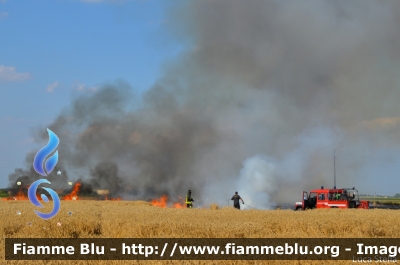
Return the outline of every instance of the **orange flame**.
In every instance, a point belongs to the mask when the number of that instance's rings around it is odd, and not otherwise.
[[[12,198],[15,198],[15,200],[28,200],[28,197],[24,195],[24,193],[22,191],[21,189],[17,194],[17,195]]]
[[[10,197],[1,199],[3,201],[15,201],[18,199],[14,197]]]
[[[119,197],[114,198],[110,198],[111,201],[121,201],[121,197],[117,196]],[[107,194],[105,197],[105,200],[109,200]]]
[[[82,184],[78,182],[74,185],[73,189],[70,194],[68,194],[62,198],[65,200],[78,200],[78,193],[81,185]]]
[[[173,208],[185,208],[185,205],[182,204],[178,202],[173,204]]]
[[[151,205],[156,206],[161,208],[165,208],[167,207],[167,203],[168,197],[165,195],[162,196],[162,197],[157,200],[158,199],[155,199],[151,201]]]
[[[182,197],[179,196],[179,202],[177,202],[173,204],[173,208],[186,208],[186,205]]]
[[[162,208],[167,208],[168,200],[168,198],[165,194],[158,199],[154,199],[151,201],[151,205],[154,206]],[[179,202],[173,203],[172,208],[185,208],[185,204],[183,201],[182,197],[179,197]]]
[[[24,193],[22,190],[22,186],[16,195],[12,197],[2,198],[3,201],[7,201],[20,200],[29,200],[29,199]],[[42,198],[40,196],[36,195],[36,196],[38,200],[42,200]],[[30,186],[27,186],[27,188],[28,190]]]

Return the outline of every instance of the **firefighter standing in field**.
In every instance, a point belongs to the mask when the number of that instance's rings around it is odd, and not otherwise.
[[[193,198],[191,196],[191,190],[189,190],[186,196],[186,202],[185,202],[187,206],[187,208],[192,208],[193,206],[192,202],[194,202]]]
[[[240,205],[239,200],[241,200],[244,205],[244,202],[242,198],[238,195],[238,192],[235,192],[235,196],[234,194],[233,197],[230,199],[234,201],[234,208],[241,210],[240,209]]]

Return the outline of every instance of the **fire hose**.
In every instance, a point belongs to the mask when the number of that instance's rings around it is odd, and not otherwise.
[[[251,206],[244,203],[243,204],[251,208],[256,209],[258,208],[256,208]]]
[[[256,209],[258,209],[247,204],[243,203],[245,205],[251,208]],[[230,199],[229,201],[228,199],[228,207],[229,205]]]

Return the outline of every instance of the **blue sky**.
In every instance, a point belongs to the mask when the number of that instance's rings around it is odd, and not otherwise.
[[[24,1],[0,0],[0,148],[0,187],[6,187],[8,183],[8,174],[18,167],[23,167],[26,154],[38,147],[31,137],[32,129],[46,126],[57,116],[64,107],[70,104],[71,96],[81,93],[91,93],[104,83],[123,80],[130,84],[138,94],[149,88],[160,74],[163,64],[178,53],[182,47],[169,38],[166,29],[168,22],[165,15],[167,1],[43,1]]]

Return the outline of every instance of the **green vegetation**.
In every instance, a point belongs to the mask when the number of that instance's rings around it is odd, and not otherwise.
[[[7,192],[4,190],[0,190],[0,197],[8,197],[9,196]]]
[[[400,206],[400,197],[393,196],[360,196],[360,200],[365,200],[369,201],[373,203],[379,204],[390,205],[394,205],[399,204]]]

